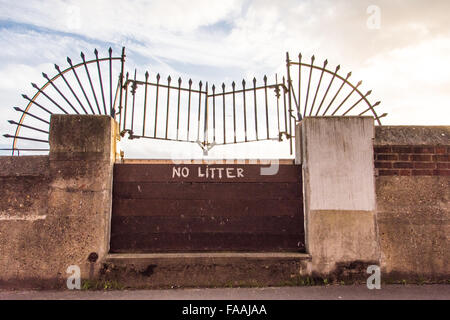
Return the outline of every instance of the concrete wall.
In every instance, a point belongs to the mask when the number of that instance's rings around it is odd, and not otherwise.
[[[340,268],[354,264],[379,264],[379,249],[376,222],[375,199],[375,185],[373,171],[373,138],[374,132],[373,119],[369,117],[307,117],[301,123],[301,160],[303,171],[305,206],[306,251],[312,255],[312,271],[321,274],[338,273]]]
[[[111,117],[103,116],[52,115],[49,137],[50,155],[46,157],[0,157],[0,204],[0,247],[1,251],[0,270],[0,283],[2,287],[58,287],[65,286],[67,266],[79,265],[82,278],[88,278],[96,275],[101,264],[102,258],[108,253],[111,206],[112,184],[112,167],[114,158],[115,124]]]
[[[375,149],[377,213],[382,257],[381,261],[384,277],[388,279],[441,280],[450,278],[450,241],[450,127],[421,127],[387,126],[376,128],[375,143]]]

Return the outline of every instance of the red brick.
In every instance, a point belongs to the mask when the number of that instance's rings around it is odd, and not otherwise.
[[[374,152],[377,153],[388,153],[392,152],[391,147],[389,146],[374,146]]]
[[[435,153],[435,148],[431,146],[421,146],[419,147],[414,147],[413,150],[414,153],[428,153],[432,154]]]
[[[395,162],[393,165],[394,168],[413,168],[414,166],[412,162]]]
[[[434,161],[441,161],[446,162],[450,161],[450,155],[434,155],[433,158]]]
[[[435,148],[435,152],[438,154],[443,154],[447,153],[446,148],[445,146],[436,146]]]
[[[383,168],[388,169],[392,168],[392,163],[390,162],[385,162],[375,161],[375,168]]]
[[[437,169],[450,169],[450,163],[448,162],[446,163],[437,163]]]
[[[410,176],[411,174],[411,170],[403,169],[404,170],[400,170],[399,173],[400,176]]]
[[[390,176],[397,175],[399,174],[399,170],[379,170],[379,175],[382,176]]]
[[[398,158],[398,156],[394,154],[378,154],[377,156],[377,160],[382,160],[386,161],[393,160],[397,160]]]
[[[430,155],[412,155],[411,157],[413,161],[430,161],[432,160],[432,156]]]
[[[376,161],[375,164],[375,168],[392,168],[392,163],[390,162],[382,162]]]
[[[416,170],[412,170],[412,175],[415,176],[430,176],[434,175],[434,170],[426,170],[414,169]]]
[[[406,154],[398,154],[398,160],[403,161],[409,161],[410,159],[410,155]]]
[[[439,176],[450,176],[450,170],[434,170],[434,175]]]
[[[414,168],[423,169],[435,169],[436,167],[436,163],[432,162],[414,162]]]
[[[412,150],[413,148],[409,146],[393,146],[392,149],[393,152],[396,153],[412,153]]]

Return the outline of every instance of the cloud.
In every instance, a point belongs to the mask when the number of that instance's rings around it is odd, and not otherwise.
[[[220,83],[260,77],[264,74],[285,73],[285,52],[289,50],[293,58],[301,51],[307,60],[314,53],[319,64],[328,57],[330,69],[341,63],[343,75],[351,70],[355,81],[362,79],[364,90],[373,89],[372,100],[381,100],[380,112],[389,112],[384,124],[448,124],[450,78],[449,71],[450,38],[449,1],[389,0],[335,1],[291,0],[279,1],[261,0],[205,1],[141,1],[113,2],[104,0],[76,1],[58,1],[54,0],[18,2],[1,0],[0,5],[0,44],[3,48],[0,54],[0,93],[3,98],[3,109],[22,103],[19,93],[29,89],[28,81],[42,82],[40,71],[52,72],[52,63],[65,64],[65,56],[78,57],[81,50],[91,54],[95,46],[104,53],[111,44],[117,53],[124,44],[127,48],[127,65],[132,73],[135,66],[140,76],[147,70],[161,73],[164,79],[169,75]],[[372,30],[367,27],[368,5],[377,5],[380,9],[380,29]],[[0,131],[6,126],[0,123]]]

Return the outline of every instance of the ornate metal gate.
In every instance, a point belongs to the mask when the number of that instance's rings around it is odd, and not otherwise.
[[[268,140],[289,140],[292,155],[293,125],[306,116],[325,116],[364,115],[370,112],[378,123],[386,114],[378,116],[375,109],[380,103],[370,104],[368,97],[372,91],[368,91],[364,94],[360,91],[361,81],[354,85],[349,82],[351,72],[344,77],[339,75],[340,65],[333,71],[327,70],[328,60],[321,66],[315,65],[314,55],[309,63],[303,62],[301,53],[296,61],[292,61],[286,53],[286,76],[264,77],[260,80],[233,82],[228,86],[224,83],[217,87],[206,82],[193,83],[190,79],[186,82],[180,78],[173,80],[170,76],[164,81],[159,74],[151,75],[147,70],[142,81],[138,79],[136,69],[131,79],[129,72],[125,72],[125,47],[120,56],[113,56],[111,47],[106,58],[99,58],[98,51],[94,51],[95,59],[89,60],[81,53],[82,62],[75,64],[67,57],[68,67],[63,70],[55,64],[56,74],[52,78],[43,73],[46,82],[42,87],[32,84],[37,91],[33,97],[23,96],[28,103],[25,108],[14,107],[20,114],[18,121],[8,120],[11,124],[16,126],[14,134],[4,134],[8,138],[12,138],[11,154],[18,154],[22,151],[48,151],[48,133],[49,119],[52,113],[95,114],[111,115],[119,122],[121,135],[133,139],[142,138],[197,143],[206,152],[216,145],[221,145]]]

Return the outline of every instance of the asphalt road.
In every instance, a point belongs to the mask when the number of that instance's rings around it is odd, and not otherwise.
[[[53,291],[4,291],[0,290],[0,300],[131,300],[247,300],[314,300],[318,299],[331,300],[420,300],[450,300],[450,285],[442,284],[432,285],[385,285],[379,290],[369,290],[365,285],[357,285],[341,286],[337,285],[308,287],[230,288],[204,289],[182,289],[160,290],[131,290],[109,291],[81,291],[75,290]]]

